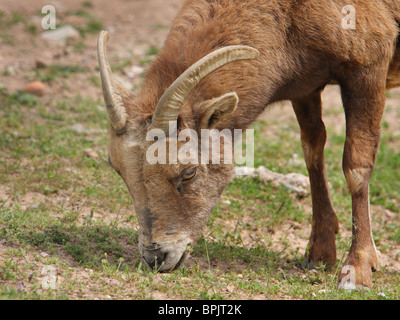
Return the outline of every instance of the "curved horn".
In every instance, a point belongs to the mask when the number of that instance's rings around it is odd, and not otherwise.
[[[117,132],[123,132],[126,126],[127,114],[120,94],[117,87],[112,78],[112,73],[110,65],[107,59],[106,50],[106,44],[109,38],[109,33],[105,31],[101,31],[100,35],[98,39],[98,60],[99,64],[102,87],[103,94],[112,128]]]
[[[180,112],[180,110],[185,100],[193,88],[205,77],[220,67],[237,60],[254,59],[259,56],[259,51],[251,47],[242,45],[234,45],[219,49],[209,54],[198,61],[190,67],[165,91],[158,104],[152,119],[152,123],[150,129],[156,128],[164,130],[164,132],[169,132],[169,121],[176,121]]]

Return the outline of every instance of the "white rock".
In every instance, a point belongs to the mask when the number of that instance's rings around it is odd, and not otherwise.
[[[79,133],[86,133],[87,131],[83,125],[84,124],[78,123],[74,124],[69,127],[72,131]]]
[[[285,175],[274,172],[269,170],[263,166],[262,166],[257,169],[246,167],[235,167],[235,177],[249,176],[252,178],[259,177],[260,180],[265,184],[271,183],[275,185],[283,185],[289,190],[294,193],[299,197],[307,197],[310,193],[309,182],[309,178],[301,174],[296,173],[292,173]]]
[[[245,176],[256,177],[257,175],[256,169],[255,168],[243,167],[235,167],[235,173],[234,173],[236,177]]]
[[[63,26],[58,28],[54,30],[45,31],[40,34],[41,38],[50,41],[63,45],[69,37],[70,38],[76,38],[80,37],[80,33],[73,27],[70,25],[65,25]]]
[[[96,159],[99,158],[99,155],[94,151],[90,149],[85,149],[87,150],[83,150],[83,152],[87,157]]]

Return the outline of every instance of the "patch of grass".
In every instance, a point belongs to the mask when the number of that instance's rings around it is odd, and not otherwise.
[[[5,13],[5,12],[0,10],[0,31],[4,31],[5,29],[10,28],[16,24],[25,22],[26,19],[25,15],[19,12],[13,11],[9,14]]]
[[[167,25],[160,24],[156,24],[151,27],[155,30],[168,30],[170,27]]]
[[[38,32],[37,26],[34,24],[30,24],[28,25],[27,25],[25,29],[28,33],[32,35],[36,35]]]
[[[0,33],[0,38],[2,41],[2,43],[12,45],[14,42],[14,36],[9,34],[4,33]]]
[[[371,181],[371,203],[381,205],[394,212],[400,212],[399,206],[400,202],[399,192],[400,188],[400,171],[398,170],[400,167],[400,153],[394,151],[388,143],[388,140],[383,137],[377,157],[375,168]]]
[[[80,32],[82,37],[86,37],[86,34],[96,34],[103,29],[103,26],[100,20],[86,9],[88,9],[92,8],[93,4],[92,3],[87,1],[83,3],[82,8],[74,11],[69,12],[68,15],[72,15],[82,17],[85,19],[85,26],[75,26],[79,32]]]
[[[85,1],[84,3],[83,1],[82,7],[87,8],[93,8],[94,6],[92,2],[90,1]]]
[[[62,223],[51,215],[45,204],[41,204],[38,208],[33,209],[31,208],[23,209],[20,207],[12,207],[2,206],[0,213],[0,223],[2,227],[0,234],[1,238],[10,245],[21,246],[29,246],[52,252],[63,250],[73,258],[77,263],[82,264],[87,267],[96,268],[101,267],[101,260],[106,253],[110,262],[115,263],[123,258],[126,266],[129,263],[136,263],[137,258],[133,257],[127,248],[136,247],[137,241],[137,233],[127,229],[92,221],[83,225],[77,225],[74,221],[69,223],[64,220]],[[66,207],[62,212],[67,211]],[[136,248],[132,251],[137,252]]]
[[[83,9],[77,9],[79,10],[72,11],[68,13],[68,15],[79,16],[87,18],[92,18],[92,16],[87,10]]]
[[[53,81],[58,78],[69,78],[72,74],[77,73],[81,73],[86,72],[89,70],[87,68],[79,66],[73,65],[54,65],[44,68],[40,69],[36,69],[36,78],[41,81],[45,82],[49,82]]]
[[[84,31],[89,33],[90,34],[96,34],[102,30],[103,28],[102,23],[96,20],[90,20],[87,22],[86,29]]]
[[[75,44],[74,45],[75,50],[79,52],[82,52],[85,48],[85,43],[82,41],[80,41]]]
[[[246,178],[242,179],[237,179],[229,184],[226,191],[226,195],[230,198],[229,211],[233,216],[240,217],[240,213],[244,213],[243,207],[249,208],[258,222],[257,223],[267,227],[276,225],[288,218],[292,218],[295,221],[302,222],[304,218],[304,214],[301,208],[295,204],[295,199],[285,187],[275,187],[271,185],[265,185],[258,179],[251,179]]]
[[[303,154],[300,142],[299,133],[299,129],[297,124],[287,124],[274,134],[278,135],[273,139],[267,139],[263,136],[271,125],[276,125],[273,120],[270,121],[262,122],[258,122],[253,125],[255,141],[255,167],[265,166],[270,170],[286,174],[286,173],[295,172],[301,173],[307,175],[307,172],[305,166],[295,167],[290,161],[294,155],[300,155],[301,158]]]
[[[225,244],[227,243],[226,239],[220,239],[216,242],[208,242],[207,244],[205,239],[201,238],[198,243],[194,248],[192,254],[199,257],[206,257],[210,260],[209,263],[216,260],[221,260],[226,262],[226,267],[228,268],[241,263],[244,263],[253,270],[257,270],[262,269],[263,273],[268,269],[273,269],[279,265],[283,255],[283,252],[279,252],[273,251],[263,246],[255,245],[254,247],[246,248],[237,244],[233,245]]]
[[[29,93],[27,93],[21,90],[17,91],[18,92],[13,93],[8,96],[8,99],[10,103],[19,104],[25,106],[31,107],[36,106],[40,104],[40,100],[38,99],[33,95]]]
[[[121,71],[119,72],[123,71],[124,68],[129,66],[131,65],[131,61],[128,57],[128,59],[124,59],[119,65],[114,65],[113,64],[112,69],[114,72]]]
[[[155,46],[152,45],[146,52],[145,54],[148,56],[157,55],[159,51],[159,49]]]
[[[0,38],[2,43],[12,45],[14,42],[14,36],[9,32],[11,28],[17,24],[26,22],[26,17],[25,15],[20,13],[20,12],[13,11],[9,14],[5,13],[4,11],[0,10]]]
[[[93,84],[95,86],[100,88],[101,86],[101,81],[99,77],[97,76],[93,76],[89,78],[89,82]]]

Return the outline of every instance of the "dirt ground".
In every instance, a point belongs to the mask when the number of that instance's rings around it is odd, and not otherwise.
[[[85,22],[85,17],[77,15],[72,15],[68,13],[82,9],[83,0],[62,1],[29,0],[13,1],[5,0],[0,2],[0,10],[7,13],[18,12],[27,16],[30,21],[16,24],[12,28],[13,44],[1,44],[0,61],[0,70],[8,69],[12,76],[7,78],[4,84],[10,91],[21,89],[31,80],[35,80],[35,73],[31,71],[35,66],[37,59],[49,65],[56,64],[76,64],[94,71],[97,65],[97,35],[88,35],[84,41],[84,49],[79,52],[73,49],[74,42],[64,45],[44,40],[39,36],[42,31],[41,22],[43,15],[39,14],[42,7],[49,4],[55,6],[57,19],[61,20],[63,25],[69,24],[75,27],[84,26]],[[138,64],[139,59],[144,56],[144,50],[153,45],[160,48],[168,32],[168,27],[184,0],[147,0],[145,6],[143,1],[114,1],[96,0],[90,10],[91,14],[100,20],[104,29],[110,31],[109,56],[111,63],[129,58],[132,65]],[[46,88],[46,97],[50,100],[59,99],[64,96],[75,95],[78,90],[86,96],[96,99],[101,95],[101,90],[87,82],[87,74],[66,84],[61,81],[56,81]],[[38,34],[32,35],[24,30],[28,24],[37,26]],[[128,77],[121,75],[128,82]]]
[[[28,20],[12,26],[9,32],[12,36],[12,41],[8,42],[0,37],[0,84],[12,92],[22,89],[28,82],[36,80],[35,67],[39,61],[47,65],[77,65],[87,68],[88,72],[74,75],[73,80],[60,78],[45,84],[45,94],[42,98],[43,103],[58,101],[75,96],[78,90],[83,97],[98,99],[102,96],[101,89],[89,80],[98,77],[96,48],[97,44],[97,34],[86,33],[85,39],[68,41],[64,44],[58,44],[41,38],[41,7],[50,4],[56,8],[57,17],[62,23],[84,28],[86,21],[84,16],[71,15],[67,13],[81,9],[85,2],[84,0],[55,1],[47,0],[0,0],[0,10],[7,13],[18,12],[25,14]],[[90,12],[100,20],[104,28],[110,32],[109,55],[112,64],[119,64],[123,61],[128,61],[131,66],[139,65],[140,60],[146,58],[145,52],[151,46],[161,48],[171,23],[184,0],[146,0],[138,1],[118,0],[114,1],[104,0],[94,0]],[[295,225],[296,233],[291,232],[292,225],[282,227],[280,233],[275,233],[278,239],[283,233],[287,233],[287,240],[295,247],[300,247],[302,252],[306,248],[310,225]],[[326,110],[335,109],[341,104],[338,88],[328,87],[323,96]],[[400,247],[396,247],[382,255],[382,263],[391,269],[400,271],[400,265],[398,258]],[[343,132],[345,124],[343,112],[331,112],[325,120],[327,125],[338,132]],[[130,83],[134,92],[140,85],[141,77],[131,77],[128,70],[123,69],[115,74],[125,83]],[[293,120],[294,114],[282,113],[281,109],[273,107],[261,117],[272,116],[283,121]],[[400,90],[394,90],[392,95],[388,97],[388,105],[397,106],[399,102]],[[399,111],[392,107],[385,115],[385,121],[389,122],[398,121],[398,117],[393,115]],[[41,195],[26,194],[22,200],[27,207]],[[35,33],[25,32],[28,25],[38,26]],[[6,186],[0,186],[0,196],[6,198]],[[90,270],[82,271],[77,277],[85,279]],[[397,128],[393,135],[400,136],[400,126],[392,125],[391,128]],[[250,236],[244,235],[244,242],[252,240]],[[311,207],[304,203],[304,209],[311,212]],[[0,245],[0,259],[4,251]],[[299,238],[299,228],[304,236]]]

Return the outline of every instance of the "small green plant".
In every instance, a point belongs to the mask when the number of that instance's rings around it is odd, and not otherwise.
[[[159,49],[155,46],[152,45],[146,52],[147,57],[148,56],[157,55],[159,51]]]
[[[29,34],[34,35],[36,35],[38,32],[37,26],[34,24],[30,24],[26,26],[26,30]]]
[[[13,104],[22,105],[30,107],[36,106],[40,104],[40,101],[33,95],[29,93],[20,90],[16,92],[11,94],[7,97],[8,101]]]
[[[103,28],[102,23],[96,20],[89,20],[87,23],[86,27],[85,32],[88,32],[90,34],[96,34],[102,30]]]
[[[57,65],[59,64],[55,65],[49,66],[43,69],[36,69],[36,78],[44,82],[51,82],[58,78],[68,78],[73,74],[78,73],[82,73],[88,71],[88,69],[84,67],[73,65]]]

